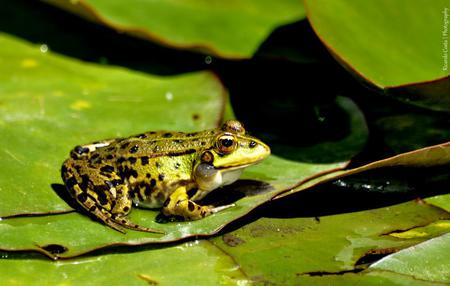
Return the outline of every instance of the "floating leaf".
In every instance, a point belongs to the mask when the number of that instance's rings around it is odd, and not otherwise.
[[[20,259],[20,256],[15,259],[17,255],[5,254],[11,256],[6,259],[0,259],[0,273],[3,285],[33,285],[38,280],[40,284],[53,285],[59,285],[63,283],[77,285],[81,284],[90,285],[229,285],[245,285],[247,281],[239,266],[227,255],[206,241],[195,241],[168,248],[142,250],[138,252],[126,253],[106,254],[99,256],[82,258],[57,262],[39,259]]]
[[[318,183],[322,183],[344,177],[368,171],[386,167],[413,167],[415,168],[450,165],[450,142],[441,144],[401,154],[385,159],[373,162],[369,164],[349,170],[332,173],[327,175],[327,178],[322,177],[317,181],[313,180],[309,181],[305,184],[301,184],[289,191],[278,195],[274,198],[280,198],[303,190]]]
[[[47,0],[45,1],[90,20],[129,34],[171,47],[195,50],[225,58],[250,58],[256,51],[260,45],[276,27],[303,19],[305,15],[303,7],[300,1],[293,0],[271,1],[266,0],[238,1],[216,1],[212,2],[198,1],[169,2],[165,1],[142,1],[134,0],[125,2],[92,0],[79,0],[75,1],[65,0]]]
[[[313,28],[324,43],[340,62],[356,74],[380,88],[385,89],[391,89],[389,93],[407,101],[445,111],[450,110],[450,98],[448,94],[450,81],[448,68],[445,63],[445,59],[448,55],[448,49],[444,49],[442,35],[444,11],[448,5],[446,0],[426,1],[394,1],[384,0],[375,2],[367,1],[335,1],[331,3],[321,0],[305,0],[305,6],[309,20]]]
[[[388,256],[373,264],[369,269],[376,271],[380,270],[393,272],[409,276],[415,279],[445,283],[450,282],[450,256],[448,255],[450,252],[450,233],[434,238],[422,243],[403,250]]]
[[[450,214],[429,206],[414,202],[408,202],[402,204],[370,210],[318,217],[299,217],[295,214],[289,219],[263,218],[221,236],[210,239],[232,257],[239,264],[250,280],[267,285],[327,285],[335,285],[332,281],[341,279],[342,274],[349,273],[356,273],[364,269],[368,263],[403,248],[408,247],[422,241],[427,238],[419,237],[412,239],[395,238],[387,234],[399,229],[407,229],[417,226],[429,224],[445,217],[449,218]],[[303,199],[298,195],[297,200],[300,208]],[[317,213],[321,206],[317,203]],[[315,203],[310,201],[302,203],[307,204]]]

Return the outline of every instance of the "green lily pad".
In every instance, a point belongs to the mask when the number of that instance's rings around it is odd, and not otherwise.
[[[241,1],[215,1],[214,3],[197,1],[170,2],[164,1],[140,1],[134,0],[125,2],[93,0],[62,1],[46,0],[46,2],[81,16],[89,20],[105,25],[114,29],[170,47],[194,50],[221,57],[235,59],[252,57],[260,45],[276,27],[303,19],[305,15],[302,2],[294,0],[272,1],[265,0]]]
[[[435,208],[415,202],[409,202],[401,204],[382,208],[335,215],[323,216],[318,218],[308,217],[294,217],[290,219],[262,218],[241,228],[210,240],[229,255],[239,264],[250,280],[266,285],[325,285],[325,281],[332,285],[335,279],[339,281],[340,277],[346,273],[350,274],[359,272],[375,259],[396,251],[421,242],[427,238],[423,237],[407,238],[397,238],[386,234],[401,229],[406,229],[435,222],[439,222],[441,218],[449,218],[450,214]],[[298,197],[299,203],[302,198]]]
[[[275,197],[276,199],[296,193],[317,184],[360,173],[381,168],[392,167],[412,167],[416,168],[445,166],[450,164],[450,142],[432,146],[401,154],[385,159],[377,161],[355,168],[343,171],[336,172],[328,174],[326,177],[320,177],[319,180],[314,180],[310,181],[305,184],[300,184],[296,187],[286,192],[280,194]]]
[[[415,279],[445,283],[450,283],[450,256],[448,255],[450,252],[450,233],[438,237],[434,238],[422,243],[403,250],[388,256],[373,264],[369,269],[377,271],[377,270],[388,271],[410,276]]]
[[[444,40],[442,36],[444,10],[448,5],[446,0],[426,1],[394,1],[384,0],[375,2],[369,1],[334,1],[330,3],[326,1],[305,0],[305,6],[309,20],[313,28],[327,47],[342,64],[360,77],[382,89],[397,88],[390,93],[409,102],[447,111],[450,109],[450,99],[448,95],[449,77],[449,70],[445,63],[445,57],[449,58],[448,49],[444,49],[443,44]],[[406,85],[417,84],[413,86]]]
[[[225,102],[226,92],[217,78],[209,72],[201,72],[169,77],[149,76],[119,68],[105,67],[80,62],[45,52],[46,46],[34,46],[0,33],[0,61],[1,65],[0,110],[0,158],[2,162],[0,181],[0,217],[37,213],[62,212],[72,209],[54,193],[50,184],[60,183],[60,167],[72,148],[77,145],[101,139],[136,134],[149,130],[164,129],[199,130],[215,127],[220,122]]]
[[[77,285],[190,285],[246,285],[247,280],[237,264],[228,256],[207,241],[197,241],[182,244],[176,247],[156,249],[149,249],[138,252],[109,254],[63,261],[53,261],[38,259],[22,259],[13,256],[6,259],[0,259],[0,273],[3,285],[33,285],[38,281],[42,284],[53,285],[59,285],[63,283]]]
[[[446,195],[441,195],[429,198],[426,198],[425,201],[430,204],[434,205],[443,209],[450,212],[450,194],[444,194]]]

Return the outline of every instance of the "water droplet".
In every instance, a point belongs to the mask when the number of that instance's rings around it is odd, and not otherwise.
[[[173,99],[173,94],[170,92],[166,92],[165,96],[168,101],[172,101]]]
[[[40,51],[43,53],[44,53],[48,52],[48,48],[49,49],[47,45],[46,44],[42,44],[40,47]]]

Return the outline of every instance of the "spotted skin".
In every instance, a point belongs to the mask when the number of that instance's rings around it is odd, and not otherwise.
[[[229,207],[200,206],[196,202],[213,190],[237,180],[243,168],[261,161],[271,153],[269,147],[259,140],[246,134],[245,130],[238,121],[227,121],[220,128],[198,132],[187,133],[164,131],[142,133],[132,137],[106,140],[75,147],[70,153],[70,158],[65,161],[61,170],[63,180],[71,196],[78,204],[95,218],[117,231],[124,232],[124,228],[140,231],[157,233],[161,231],[132,223],[127,217],[134,205],[149,208],[162,208],[163,215],[182,217],[188,220],[197,220]]]

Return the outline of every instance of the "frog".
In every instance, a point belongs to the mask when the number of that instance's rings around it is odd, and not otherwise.
[[[244,169],[262,161],[270,155],[270,147],[259,139],[248,134],[242,123],[236,120],[227,120],[219,128],[195,132],[161,131],[151,131],[128,137],[114,138],[76,146],[70,151],[69,158],[64,161],[61,170],[62,179],[73,202],[94,219],[122,233],[126,233],[125,229],[155,233],[165,233],[160,230],[143,226],[132,222],[128,216],[133,207],[161,209],[161,215],[184,220],[199,220],[234,206],[234,204],[218,206],[202,205],[198,202],[212,191],[237,181]]]

